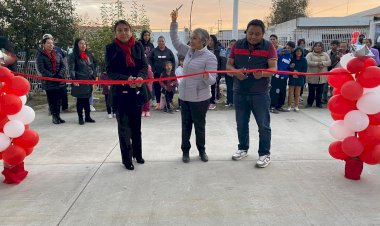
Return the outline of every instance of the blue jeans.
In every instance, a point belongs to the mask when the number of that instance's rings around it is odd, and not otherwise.
[[[269,110],[270,108],[270,98],[269,93],[256,95],[245,95],[234,93],[235,114],[236,118],[238,137],[239,142],[238,149],[241,150],[249,150],[249,124],[251,112],[252,112],[255,118],[256,122],[258,126],[259,138],[259,147],[258,152],[260,157],[261,156],[270,154],[271,139],[270,116]]]

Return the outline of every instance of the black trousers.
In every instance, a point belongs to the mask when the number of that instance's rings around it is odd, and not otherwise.
[[[282,107],[284,105],[286,97],[286,90],[288,78],[278,78],[274,76],[272,76],[271,83],[270,97],[271,99],[271,107],[278,109]]]
[[[194,124],[196,139],[196,145],[199,153],[205,153],[205,135],[206,115],[210,101],[211,100],[207,100],[199,102],[195,102],[183,101],[181,99],[181,110],[182,132],[182,142],[181,147],[182,151],[188,153],[191,147],[190,140],[193,124]]]
[[[166,106],[164,107],[170,108],[170,104],[174,103],[173,102],[174,93],[175,92],[171,91],[170,92],[163,89],[162,90],[161,92],[165,94]]]
[[[212,98],[211,96],[210,102],[211,104],[215,104],[216,103],[215,101],[216,99],[220,99],[220,82],[221,76],[218,74],[216,79],[216,83],[211,86],[211,90]]]
[[[68,101],[67,88],[65,84],[65,87],[61,88],[63,89],[62,104],[61,108],[62,106],[62,111],[67,110],[68,108]]]
[[[77,112],[79,118],[83,118],[83,109],[85,112],[85,117],[88,118],[90,117],[90,109],[89,98],[77,98],[76,106]]]
[[[230,75],[225,75],[225,79],[227,90],[227,96],[226,100],[227,99],[226,103],[228,104],[232,104],[234,103],[233,98],[234,93],[233,92],[233,77],[229,76]]]
[[[109,94],[104,94],[105,101],[106,105],[107,112],[108,114],[115,113],[117,112],[115,110],[111,103],[111,95]]]
[[[59,116],[62,103],[62,98],[64,94],[64,90],[61,88],[57,89],[49,90],[46,90],[47,98],[48,103],[51,114],[51,115],[55,116]]]
[[[132,164],[132,155],[137,159],[142,158],[142,149],[141,126],[141,105],[137,104],[136,98],[136,94],[122,94],[117,97],[116,117],[118,124],[118,132],[122,161],[124,165]]]
[[[316,103],[316,106],[322,106],[322,102],[321,101],[323,90],[324,84],[314,84],[308,83],[309,94],[307,100],[307,104],[311,106],[313,105],[315,99]]]

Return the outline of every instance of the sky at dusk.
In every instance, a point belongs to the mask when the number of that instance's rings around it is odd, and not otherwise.
[[[232,22],[233,0],[194,0],[192,16],[192,28],[201,27],[210,30],[217,30],[218,26],[218,20],[222,20],[220,28],[225,29],[232,29]],[[183,4],[183,7],[180,9],[178,22],[180,27],[189,27],[189,18],[190,14],[191,0],[184,0],[180,1],[174,0],[139,0],[139,4],[143,3],[146,7],[147,15],[150,20],[150,25],[152,30],[157,30],[162,29],[167,30],[169,27],[171,10],[176,8]],[[308,11],[310,17],[338,17],[352,14],[380,6],[380,0],[310,0]],[[239,28],[244,29],[247,23],[252,19],[263,19],[270,13],[271,0],[239,0]],[[100,7],[102,2],[108,2],[104,0],[77,0],[77,13],[82,17],[86,17],[90,20],[95,20],[100,17]],[[128,11],[131,1],[129,0],[122,1],[125,8]]]

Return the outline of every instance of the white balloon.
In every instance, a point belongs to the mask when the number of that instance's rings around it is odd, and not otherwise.
[[[35,117],[35,113],[33,109],[31,107],[24,105],[19,112],[13,115],[8,115],[8,119],[11,120],[17,120],[22,122],[26,125],[27,124],[29,124],[34,121]]]
[[[343,140],[347,137],[356,135],[355,134],[355,132],[351,130],[347,127],[345,125],[343,120],[338,120],[334,122],[332,122],[334,123],[330,126],[329,131],[332,137],[333,137],[338,140]]]
[[[368,127],[369,123],[369,117],[364,113],[358,110],[352,110],[345,115],[344,119],[344,123],[346,127],[353,131],[357,132],[365,130]]]
[[[6,149],[10,146],[11,142],[11,139],[3,133],[0,133],[0,152],[4,151]]]
[[[370,92],[374,92],[378,94],[379,96],[380,94],[380,86],[373,88],[364,88],[363,90],[363,94],[369,93]]]
[[[362,112],[368,114],[375,114],[379,112],[380,112],[380,95],[374,92],[370,92],[365,94],[357,101],[357,108]]]
[[[347,65],[350,60],[354,58],[356,58],[351,54],[353,53],[349,53],[344,55],[340,58],[340,66],[341,64],[342,68],[347,69]]]
[[[20,98],[22,102],[23,105],[25,105],[27,100],[27,98],[25,94],[24,96],[20,96]]]
[[[20,136],[24,133],[25,129],[25,128],[24,124],[20,121],[16,120],[14,120],[7,122],[4,126],[3,131],[4,129],[4,134],[11,138],[16,138]]]

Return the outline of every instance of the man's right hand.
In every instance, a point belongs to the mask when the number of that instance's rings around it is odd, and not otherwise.
[[[243,69],[241,69],[236,72],[230,73],[238,79],[241,80],[245,80],[247,78],[246,74],[245,74]]]

